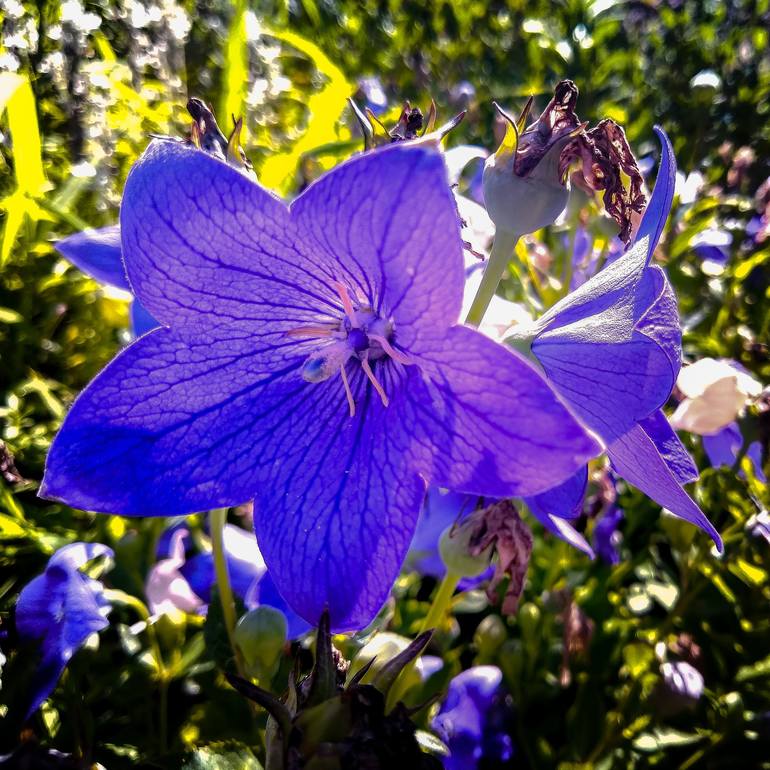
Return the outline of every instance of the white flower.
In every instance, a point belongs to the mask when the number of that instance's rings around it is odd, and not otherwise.
[[[736,419],[748,401],[759,396],[763,386],[741,367],[732,361],[704,358],[682,369],[677,380],[677,386],[685,397],[672,416],[671,423],[676,430],[684,430],[701,435],[709,435],[717,432]]]
[[[197,596],[180,570],[185,561],[183,540],[187,532],[183,528],[174,532],[171,541],[169,558],[161,560],[153,566],[149,573],[145,590],[152,615],[166,614],[174,618],[183,613],[193,613],[204,604],[201,598]]]

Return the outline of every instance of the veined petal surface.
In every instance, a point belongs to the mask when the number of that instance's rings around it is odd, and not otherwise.
[[[309,387],[311,401],[328,383],[311,388],[296,374],[305,357],[279,337],[272,348],[255,354],[253,341],[246,335],[219,342],[202,336],[195,342],[163,327],[145,335],[121,352],[77,398],[50,450],[41,494],[84,509],[128,515],[178,515],[246,502],[254,496],[254,465],[262,461],[264,448],[259,441],[283,420],[292,420]]]
[[[413,379],[409,390],[413,412],[409,419],[425,448],[420,462],[426,463],[423,473],[434,484],[462,492],[496,498],[537,494],[553,487],[565,480],[600,451],[597,443],[588,435],[531,364],[508,348],[467,327],[458,326],[419,350],[421,377]]]
[[[443,160],[439,153],[416,147],[406,154],[393,147],[353,159],[319,179],[291,204],[292,219],[300,231],[307,254],[322,257],[320,275],[328,281],[347,279],[380,315],[395,320],[395,342],[408,348],[420,337],[444,330],[458,320],[462,302],[464,275],[462,244],[458,236],[459,220],[456,203],[450,189]]]
[[[413,535],[426,486],[412,460],[415,439],[404,420],[405,390],[389,388],[389,376],[383,376],[383,385],[396,395],[386,409],[365,379],[359,376],[351,383],[357,403],[357,414],[351,419],[340,403],[327,395],[307,407],[308,421],[292,426],[285,437],[285,453],[270,456],[272,463],[260,469],[254,505],[255,532],[268,570],[283,598],[304,618],[315,625],[325,607],[329,608],[332,625],[338,632],[364,627],[384,603],[396,578]]]
[[[620,476],[662,506],[677,516],[696,525],[710,536],[721,553],[723,549],[721,537],[709,520],[697,505],[681,486],[676,474],[661,455],[653,440],[641,425],[636,425],[626,434],[608,447],[608,454],[614,468]]]

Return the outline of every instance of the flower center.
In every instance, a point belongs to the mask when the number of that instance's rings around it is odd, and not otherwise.
[[[307,358],[301,371],[304,380],[313,384],[324,381],[337,373],[341,375],[349,407],[351,418],[355,413],[355,405],[346,370],[347,363],[352,359],[359,362],[361,368],[377,392],[386,407],[389,403],[388,396],[372,370],[371,362],[388,358],[405,365],[412,364],[411,358],[393,346],[394,326],[392,322],[381,318],[367,305],[361,302],[341,283],[335,282],[334,287],[340,297],[345,312],[339,321],[293,329],[287,333],[292,336],[329,340]]]

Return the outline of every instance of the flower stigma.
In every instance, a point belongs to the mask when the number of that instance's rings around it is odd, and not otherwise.
[[[389,406],[389,399],[385,390],[372,369],[372,362],[388,358],[404,365],[414,364],[410,357],[393,345],[394,322],[379,317],[369,305],[359,301],[355,293],[351,294],[345,285],[335,281],[333,286],[340,298],[345,315],[339,321],[295,328],[287,332],[290,336],[330,340],[327,344],[309,355],[301,370],[302,378],[309,383],[322,382],[339,373],[342,379],[351,417],[355,416],[355,404],[346,368],[347,363],[352,359],[359,361],[362,370],[378,394],[384,406]]]

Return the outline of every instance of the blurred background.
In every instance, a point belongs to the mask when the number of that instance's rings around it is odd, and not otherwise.
[[[675,208],[658,254],[679,296],[687,363],[706,357],[733,359],[761,384],[770,384],[770,15],[769,0],[729,0],[431,2],[300,0],[289,2],[21,2],[0,0],[0,569],[0,607],[5,657],[14,662],[13,608],[20,589],[42,571],[51,552],[69,541],[86,539],[107,543],[117,551],[110,583],[141,598],[164,523],[97,516],[36,499],[46,450],[71,400],[129,338],[127,295],[90,279],[55,252],[55,240],[82,229],[114,224],[127,171],[154,134],[189,135],[188,96],[211,103],[226,134],[233,116],[244,118],[243,146],[263,184],[288,197],[363,145],[347,98],[367,106],[390,128],[406,99],[426,112],[433,98],[441,121],[468,110],[446,144],[497,147],[492,99],[516,113],[531,94],[541,110],[559,79],[571,78],[581,89],[577,112],[592,124],[608,116],[622,125],[651,187],[659,151],[652,127],[660,123],[672,139],[679,167]],[[508,618],[478,590],[464,592],[432,646],[445,665],[429,686],[436,693],[464,668],[487,663],[501,668],[510,756],[478,767],[770,767],[770,498],[764,476],[770,430],[767,399],[758,399],[740,414],[738,448],[722,468],[706,455],[700,435],[681,434],[703,471],[694,495],[726,538],[726,555],[716,560],[704,535],[669,516],[634,490],[621,485],[610,504],[623,512],[612,531],[610,555],[592,561],[534,526],[536,540],[520,611]],[[97,649],[81,652],[32,728],[41,743],[112,767],[179,767],[161,756],[182,757],[213,741],[230,741],[260,759],[260,738],[250,711],[217,674],[214,622],[191,617],[160,629],[162,649],[186,651],[166,685],[170,718],[161,741],[154,716],[159,673],[143,659],[145,641],[131,635],[131,608],[121,607]],[[557,226],[526,241],[521,256],[527,274],[502,288],[510,300],[548,303],[561,289],[558,278],[578,224],[598,243],[610,241],[599,202],[583,197]],[[393,603],[380,625],[409,638],[416,631],[436,580],[411,569],[398,582]],[[12,707],[21,679],[5,666],[0,696],[0,753],[10,751],[20,738]],[[600,468],[582,522],[590,536],[608,503]],[[478,169],[470,165],[459,187],[472,198]],[[368,641],[364,636],[338,642],[349,657]]]

